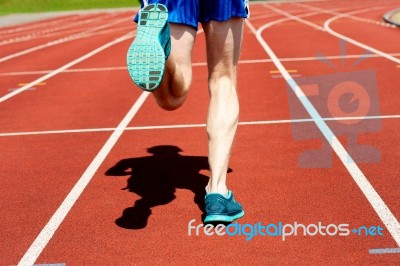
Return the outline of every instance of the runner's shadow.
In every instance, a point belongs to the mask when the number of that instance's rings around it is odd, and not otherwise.
[[[105,173],[108,176],[129,176],[126,189],[142,197],[131,206],[124,210],[122,216],[116,219],[116,224],[122,228],[131,229],[141,229],[146,227],[148,219],[151,214],[151,209],[156,206],[168,204],[176,198],[175,193],[176,189],[188,189],[194,193],[194,201],[204,213],[204,203],[205,187],[208,182],[208,177],[200,173],[200,171],[209,169],[207,157],[201,156],[184,156],[178,153],[183,150],[175,146],[165,145],[152,147],[146,150],[153,155],[144,157],[124,159],[120,161]]]

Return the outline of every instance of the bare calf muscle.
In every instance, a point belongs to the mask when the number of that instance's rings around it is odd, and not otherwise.
[[[161,10],[168,9],[169,17],[171,51],[165,63],[165,69],[162,80],[153,94],[159,106],[166,110],[174,110],[182,106],[187,97],[192,79],[192,51],[195,40],[198,22],[202,24],[206,38],[208,74],[208,87],[210,98],[207,119],[208,151],[209,150],[208,158],[210,169],[210,178],[205,190],[206,216],[204,222],[231,222],[235,219],[242,217],[244,213],[241,205],[234,200],[232,192],[227,188],[226,181],[229,160],[238,124],[239,106],[236,84],[236,78],[237,64],[239,59],[242,41],[243,23],[248,11],[245,0],[232,0],[232,15],[226,13],[224,0],[210,0],[204,1],[194,0],[200,8],[194,8],[190,0],[184,5],[175,6],[175,1],[169,1],[166,7],[159,4],[150,4],[146,9],[157,8]],[[142,27],[139,19],[139,29]],[[159,38],[160,44],[163,38]]]

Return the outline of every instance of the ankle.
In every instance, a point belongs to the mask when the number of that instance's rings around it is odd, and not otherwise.
[[[221,194],[225,196],[228,196],[229,193],[229,189],[225,186],[227,185],[220,185],[222,186],[214,185],[215,186],[208,184],[205,189],[206,191],[206,193],[217,193]]]

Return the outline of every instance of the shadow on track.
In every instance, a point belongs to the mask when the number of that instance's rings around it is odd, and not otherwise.
[[[179,147],[167,145],[151,147],[147,149],[151,156],[123,159],[105,173],[108,176],[129,176],[126,189],[142,197],[131,206],[124,210],[122,216],[116,219],[116,224],[122,228],[131,229],[142,229],[146,227],[148,219],[151,214],[151,209],[156,206],[168,204],[176,198],[175,193],[176,189],[188,189],[194,193],[194,201],[204,213],[204,203],[205,187],[208,182],[208,177],[200,173],[201,170],[209,170],[208,159],[203,156],[185,156],[180,154],[181,150]]]

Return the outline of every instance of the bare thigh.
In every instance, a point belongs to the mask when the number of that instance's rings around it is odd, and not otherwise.
[[[207,52],[207,59],[209,75],[209,79],[218,78],[222,76],[227,76],[236,82],[236,67],[239,59],[241,47],[244,21],[242,18],[234,18],[223,22],[211,21],[203,24],[204,31],[206,36]]]

